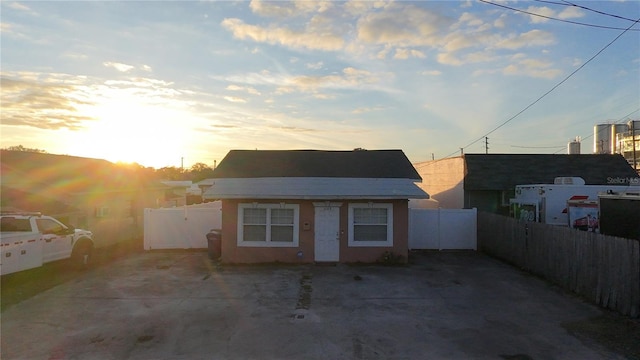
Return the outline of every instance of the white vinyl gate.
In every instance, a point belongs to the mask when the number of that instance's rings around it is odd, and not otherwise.
[[[419,249],[438,250],[460,250],[464,249],[477,250],[477,209],[417,209],[411,208],[409,211],[409,249],[415,250]]]
[[[145,208],[144,213],[144,250],[165,249],[190,249],[207,248],[207,243],[206,234],[213,229],[221,229],[222,215],[220,202],[214,202],[210,203],[171,208],[163,208],[155,209]]]

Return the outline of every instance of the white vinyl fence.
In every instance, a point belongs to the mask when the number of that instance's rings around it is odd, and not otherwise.
[[[477,209],[412,209],[409,209],[409,249],[416,250],[420,249],[435,250],[477,250]]]
[[[144,250],[165,249],[190,249],[207,248],[206,234],[212,229],[220,229],[222,220],[221,206],[220,201],[216,202],[183,207],[152,209],[144,209]],[[468,249],[477,250],[477,209],[419,209],[411,208],[409,212],[409,249],[448,250]]]
[[[222,220],[221,205],[219,201],[210,203],[171,208],[151,209],[147,207],[144,211],[144,250],[167,249],[190,249],[207,248],[207,243],[206,234],[212,229],[220,229]]]

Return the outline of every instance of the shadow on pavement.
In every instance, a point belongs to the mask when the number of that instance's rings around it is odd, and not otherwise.
[[[0,311],[4,311],[11,306],[19,303],[40,293],[78,277],[93,269],[106,266],[117,260],[143,251],[143,243],[141,238],[127,241],[119,242],[111,246],[94,249],[90,265],[87,269],[76,269],[69,260],[61,260],[45,264],[40,267],[22,271],[2,276],[0,280],[1,291],[0,302]]]

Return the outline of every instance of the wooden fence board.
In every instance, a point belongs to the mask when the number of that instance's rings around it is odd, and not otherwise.
[[[626,239],[545,224],[524,222],[495,214],[480,212],[478,216],[478,248],[482,251],[542,277],[599,305],[633,317],[640,317],[640,242],[632,239]]]

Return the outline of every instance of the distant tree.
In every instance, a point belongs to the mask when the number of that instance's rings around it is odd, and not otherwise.
[[[192,165],[192,167],[190,169],[191,172],[200,172],[212,169],[209,166],[204,163],[199,162]]]
[[[146,167],[140,164],[136,163],[119,163],[115,163],[118,168],[122,169],[131,174],[137,178],[141,180],[155,180],[157,177],[156,170],[151,167]]]
[[[180,168],[172,166],[170,167],[164,167],[156,170],[156,178],[163,180],[170,180],[174,181],[181,180],[188,180],[189,174],[185,172]]]
[[[44,150],[32,148],[28,148],[23,146],[24,145],[18,145],[16,146],[10,146],[6,148],[4,148],[1,150],[16,151],[28,152],[41,153],[46,153],[46,151]]]
[[[213,173],[213,169],[207,165],[199,162],[200,163],[196,163],[190,168],[189,173],[190,181],[191,179],[194,183],[208,178],[211,178]]]

